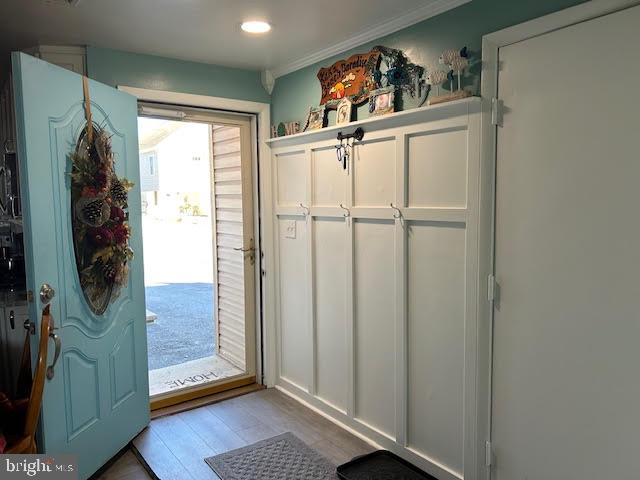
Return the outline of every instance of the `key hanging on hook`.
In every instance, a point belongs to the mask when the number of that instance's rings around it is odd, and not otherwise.
[[[342,159],[344,154],[345,148],[344,143],[343,145],[343,140],[340,140],[340,143],[335,146],[337,159],[339,163],[342,163]]]
[[[364,136],[364,130],[359,126],[352,134],[343,134],[342,132],[338,132],[337,136],[337,140],[339,140],[340,144],[335,146],[338,160],[342,165],[343,169],[347,171],[349,158],[354,145],[355,141],[361,141]]]
[[[342,157],[342,164],[343,170],[347,170],[347,165],[349,158],[349,149],[353,147],[350,145],[348,140],[347,139],[347,144]]]

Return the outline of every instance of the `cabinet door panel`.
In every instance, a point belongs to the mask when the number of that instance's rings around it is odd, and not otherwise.
[[[333,146],[328,148],[317,149],[312,151],[313,189],[313,205],[318,206],[335,206],[346,201],[346,191],[348,176],[341,163],[337,161],[336,151]]]
[[[346,227],[344,219],[318,218],[314,221],[313,236],[314,234],[315,320],[316,324],[317,356],[316,368],[317,394],[323,400],[344,411],[347,403],[347,336],[346,301]]]
[[[308,389],[310,382],[311,356],[312,346],[310,327],[308,320],[309,314],[307,273],[305,268],[307,255],[307,235],[306,220],[299,217],[281,217],[279,221],[279,241],[280,251],[279,255],[280,269],[280,307],[281,375],[292,382],[303,388]]]
[[[411,136],[408,141],[408,206],[415,207],[465,208],[467,203],[467,129],[455,129],[428,132],[420,135]]]
[[[462,470],[464,357],[465,295],[465,225],[423,222],[410,222],[408,237],[408,307],[407,348],[408,368],[407,437],[409,446],[424,455],[439,461],[458,472]]]
[[[355,206],[379,207],[388,207],[390,203],[395,201],[396,139],[384,139],[358,144],[354,150],[353,168],[354,174],[354,202]]]
[[[356,416],[359,420],[391,437],[395,436],[395,283],[394,244],[395,227],[393,222],[373,220],[356,220],[354,224],[355,246],[354,253],[355,259],[355,382]]]
[[[307,169],[304,151],[284,153],[274,155],[277,171],[277,202],[279,206],[293,205],[297,205],[301,202],[306,202],[306,187]]]

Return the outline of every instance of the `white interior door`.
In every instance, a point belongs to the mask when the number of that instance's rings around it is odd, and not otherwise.
[[[638,478],[637,456],[640,451],[640,384],[638,377],[640,328],[638,271],[640,266],[640,224],[638,220],[638,183],[640,179],[640,158],[638,152],[638,106],[640,6],[500,48],[499,96],[506,106],[503,127],[497,130],[496,276],[500,286],[500,297],[495,309],[492,434],[496,455],[494,480],[536,479]]]

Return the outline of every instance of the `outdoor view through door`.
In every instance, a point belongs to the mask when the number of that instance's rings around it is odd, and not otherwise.
[[[253,319],[247,316],[247,304],[252,304],[253,280],[249,264],[253,264],[253,250],[242,251],[253,247],[251,193],[250,170],[242,167],[247,150],[242,144],[249,132],[248,123],[220,124],[201,114],[189,116],[181,112],[173,119],[164,115],[142,116],[138,118],[143,238],[150,395],[156,398],[242,376],[255,370],[246,355]]]

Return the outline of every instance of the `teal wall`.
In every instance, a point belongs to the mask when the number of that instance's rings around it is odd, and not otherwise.
[[[88,77],[112,86],[122,85],[159,90],[163,90],[269,103],[270,97],[261,84],[259,71],[246,70],[167,58],[156,56],[132,53],[88,46],[87,51],[87,63]]]
[[[329,59],[278,78],[271,97],[272,107],[272,122],[276,124],[281,121],[305,120],[309,107],[319,103],[321,94],[320,84],[316,76],[319,69],[358,52],[365,52],[375,45],[380,45],[403,50],[412,62],[423,66],[436,65],[439,56],[445,49],[460,48],[466,45],[471,50],[472,58],[479,62],[481,55],[481,40],[483,35],[583,2],[583,0],[472,0],[471,2],[432,18]],[[466,86],[479,94],[479,63],[478,62],[465,80]],[[369,115],[364,105],[358,109],[358,120]],[[413,106],[410,98],[403,99],[405,109]],[[328,118],[333,123],[333,115]]]

